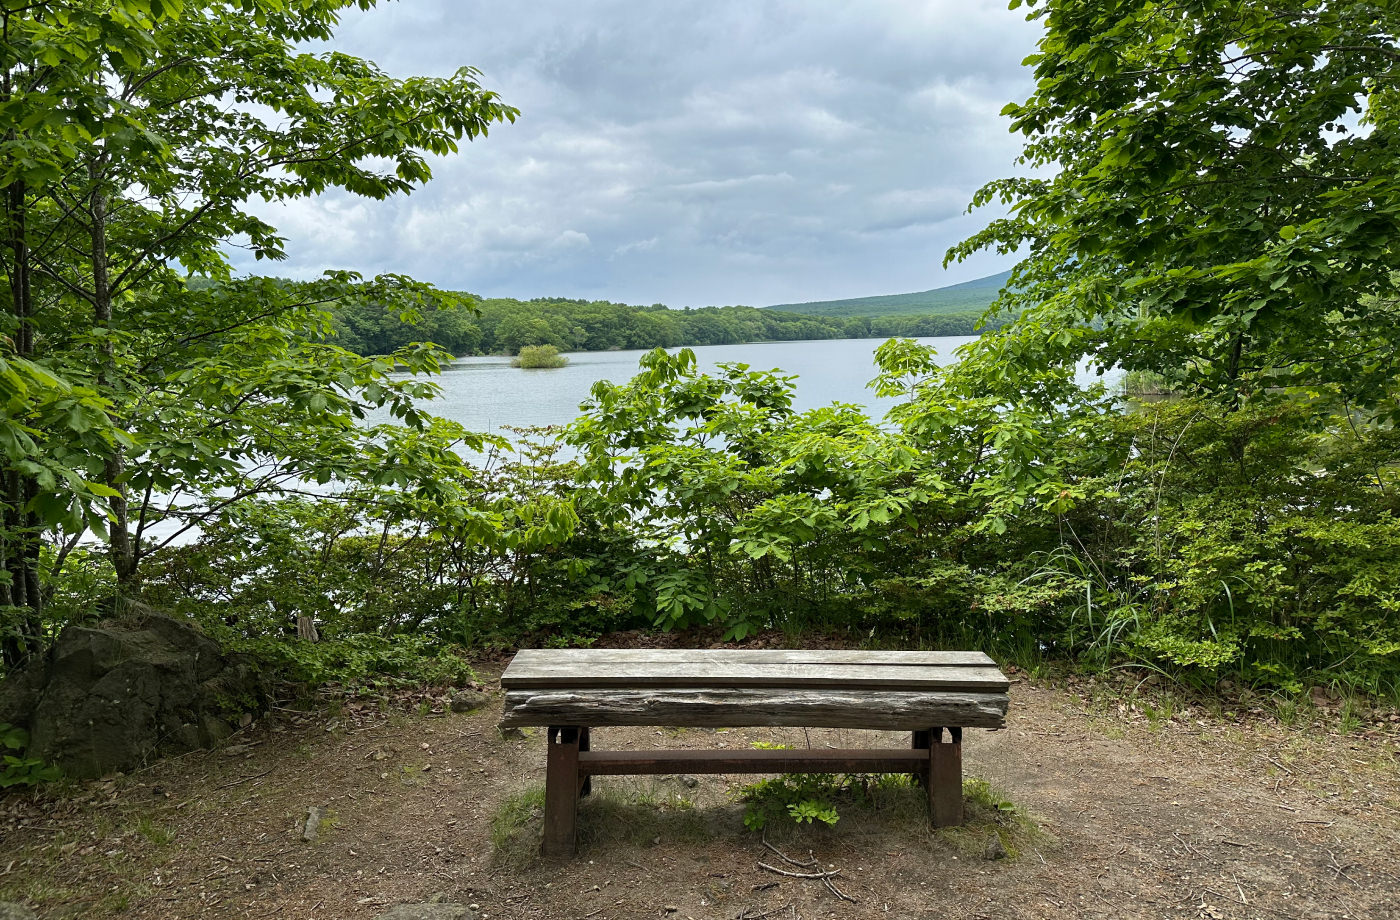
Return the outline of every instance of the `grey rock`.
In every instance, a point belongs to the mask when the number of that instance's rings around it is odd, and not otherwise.
[[[476,920],[476,914],[465,904],[440,902],[438,903],[403,904],[396,905],[378,916],[374,920]]]
[[[212,715],[205,715],[201,720],[202,737],[208,739],[211,744],[218,744],[233,734],[233,728],[225,721]]]
[[[994,830],[989,837],[986,844],[983,855],[984,859],[989,860],[997,860],[1006,858],[1008,854],[1003,844],[999,835]]]
[[[699,785],[699,781],[696,777],[689,775],[681,775],[678,780],[688,788],[695,788]]]
[[[182,748],[188,750],[194,750],[200,748],[206,735],[201,735],[200,727],[191,723],[184,723],[177,728],[170,737],[169,742],[172,748]]]
[[[449,704],[451,711],[459,713],[472,712],[483,707],[489,701],[486,693],[474,690],[462,690],[453,695]]]
[[[37,915],[27,907],[21,904],[13,902],[0,902],[0,920],[37,920]]]
[[[321,822],[324,817],[324,810],[319,806],[312,806],[308,808],[307,816],[304,822],[301,835],[304,841],[311,842],[315,840],[319,832]]]
[[[223,716],[265,705],[266,689],[245,658],[224,655],[219,646],[190,622],[138,608],[124,618],[98,627],[72,626],[64,630],[49,650],[0,682],[0,720],[29,730],[30,740],[26,755],[58,766],[67,776],[83,779],[132,769],[157,756],[213,746],[233,732]]]

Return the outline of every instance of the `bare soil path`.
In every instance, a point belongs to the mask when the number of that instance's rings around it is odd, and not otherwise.
[[[1039,831],[1023,837],[1014,858],[986,860],[981,851],[994,826],[976,823],[959,832],[931,833],[917,814],[845,814],[837,826],[773,832],[782,853],[841,871],[833,880],[855,903],[843,901],[818,881],[773,874],[759,863],[796,871],[746,828],[732,790],[751,778],[602,779],[580,818],[587,836],[575,861],[554,866],[530,857],[530,821],[502,851],[492,851],[491,822],[508,800],[542,784],[544,744],[539,734],[504,739],[498,732],[499,698],[471,715],[384,713],[374,701],[346,703],[336,714],[278,712],[251,727],[220,752],[199,753],[46,800],[0,799],[0,899],[27,901],[44,918],[230,918],[308,920],[373,917],[396,903],[440,897],[476,905],[484,918],[998,918],[1400,918],[1400,716],[1374,711],[1346,723],[1326,708],[1290,728],[1260,712],[1236,714],[1129,699],[1083,681],[1072,687],[1017,680],[1006,730],[967,732],[967,770],[1025,811]],[[874,733],[761,729],[680,732],[641,728],[597,731],[596,746],[737,748],[756,742],[845,746],[892,743]],[[301,839],[308,808],[327,809],[314,842]]]

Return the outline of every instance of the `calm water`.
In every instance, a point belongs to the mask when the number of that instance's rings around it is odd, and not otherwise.
[[[473,431],[496,432],[503,426],[536,426],[568,423],[578,415],[578,409],[597,380],[625,383],[639,371],[638,361],[645,351],[570,352],[568,366],[555,369],[523,369],[511,367],[509,358],[493,356],[463,357],[446,368],[439,379],[442,396],[422,406],[428,411],[455,421]],[[849,339],[693,347],[701,371],[713,371],[719,363],[738,362],[747,364],[754,370],[781,370],[785,375],[797,375],[794,408],[803,410],[839,402],[860,404],[876,416],[882,415],[895,401],[876,397],[865,385],[876,376],[873,353],[886,339]],[[938,337],[918,340],[936,349],[941,363],[953,363],[955,349],[975,337]]]

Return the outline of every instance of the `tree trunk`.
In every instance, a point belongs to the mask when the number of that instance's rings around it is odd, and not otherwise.
[[[101,346],[102,357],[97,376],[98,390],[108,393],[115,385],[116,370],[112,334],[113,312],[106,234],[107,194],[104,188],[104,158],[98,157],[89,164],[89,177],[92,189],[90,207],[91,217],[90,236],[91,244],[94,316],[94,326],[107,331]],[[117,493],[108,500],[112,518],[110,529],[110,555],[116,577],[118,598],[134,595],[139,583],[138,575],[139,549],[131,540],[129,503],[125,476],[125,452],[120,444],[114,444],[104,463],[104,482]]]
[[[42,601],[38,581],[40,537],[36,516],[26,508],[37,491],[32,478],[12,469],[6,469],[1,480],[3,510],[0,519],[0,606],[15,609],[11,622],[5,625],[3,640],[0,644],[0,658],[8,668],[17,665],[34,650],[41,636]],[[33,355],[33,300],[27,230],[28,191],[24,182],[17,180],[6,187],[4,197],[4,217],[5,249],[8,255],[9,307],[13,320],[13,347],[16,357],[27,359]],[[0,92],[7,101],[12,91],[10,74],[6,72]]]
[[[1232,413],[1236,412],[1241,408],[1242,398],[1240,377],[1242,368],[1243,348],[1243,333],[1235,333],[1227,365],[1228,391],[1227,409]],[[1229,439],[1229,449],[1233,460],[1243,476],[1247,443],[1244,435],[1236,433]]]

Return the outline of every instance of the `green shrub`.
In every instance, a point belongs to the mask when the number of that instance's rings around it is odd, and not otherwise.
[[[267,672],[283,680],[314,685],[327,683],[356,684],[378,678],[392,678],[411,683],[434,685],[460,685],[474,680],[475,675],[460,649],[437,646],[428,636],[351,634],[343,637],[314,643],[291,638],[260,637],[255,639],[234,639],[226,642],[232,649],[249,655]]]
[[[568,364],[568,358],[560,354],[554,345],[532,345],[522,347],[517,357],[512,360],[513,366],[529,369],[548,368],[559,368]]]
[[[839,774],[803,773],[779,775],[745,786],[737,794],[746,804],[743,822],[752,831],[762,830],[776,821],[787,820],[799,825],[819,822],[827,826],[834,826],[840,819],[838,807],[870,807],[886,792],[907,790],[910,784],[909,776],[900,774]]]
[[[1034,401],[1012,392],[1003,368],[971,360],[941,369],[913,342],[882,347],[880,393],[906,396],[882,425],[849,405],[794,412],[792,379],[735,364],[701,375],[692,354],[649,353],[630,384],[600,383],[565,437],[578,456],[566,461],[553,434],[525,431],[506,454],[419,491],[397,484],[320,498],[244,501],[204,525],[196,542],[163,550],[146,562],[143,602],[185,616],[289,679],[357,681],[382,674],[427,681],[460,679],[466,672],[453,650],[535,644],[588,645],[613,631],[635,628],[698,629],[739,641],[761,630],[818,631],[869,645],[976,648],[1031,669],[1057,659],[1101,669],[1132,662],[1205,687],[1228,675],[1253,685],[1294,690],[1320,683],[1391,695],[1400,687],[1400,589],[1392,575],[1400,544],[1400,433],[1390,421],[1358,414],[1327,394],[1256,393],[1238,407],[1187,394],[1126,408],[1060,374],[1033,378]],[[114,587],[106,554],[78,549],[61,566],[47,631],[100,614]],[[300,617],[313,619],[324,641],[314,645],[294,638]]]
[[[29,741],[28,734],[24,730],[6,723],[0,723],[0,751],[8,752],[0,756],[0,790],[20,786],[32,786],[57,780],[61,775],[57,767],[45,764],[37,758],[26,758],[22,754]]]

